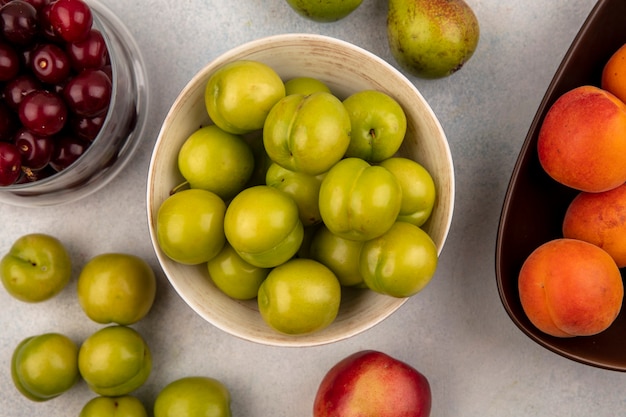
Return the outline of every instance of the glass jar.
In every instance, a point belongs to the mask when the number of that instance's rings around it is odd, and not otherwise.
[[[146,126],[148,105],[148,95],[147,76],[142,55],[133,37],[118,17],[96,0],[86,0],[92,11],[94,28],[100,30],[106,42],[111,62],[113,88],[110,105],[104,122],[97,136],[83,154],[67,168],[46,178],[32,182],[0,187],[0,202],[21,206],[48,206],[71,202],[93,193],[102,188],[122,170],[138,147]]]

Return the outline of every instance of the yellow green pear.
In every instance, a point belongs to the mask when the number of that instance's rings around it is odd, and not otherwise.
[[[388,42],[393,56],[400,66],[412,74],[421,78],[432,79],[446,77],[456,72],[470,59],[477,47],[480,34],[479,22],[471,7],[462,0],[389,0],[387,26]]]

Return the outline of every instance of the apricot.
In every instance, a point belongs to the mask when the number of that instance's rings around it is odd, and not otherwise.
[[[559,238],[543,244],[534,250],[524,262],[519,274],[518,286],[520,299],[524,311],[531,323],[541,331],[552,336],[561,337],[588,336],[599,333],[607,329],[615,320],[621,309],[624,292],[623,285],[619,269],[609,254],[597,246],[577,239]]]
[[[611,56],[604,66],[601,78],[601,88],[617,96],[621,101],[626,102],[626,43]]]
[[[626,165],[624,155],[626,155],[626,104],[610,93],[595,86],[581,86],[562,94],[549,109],[540,129],[537,147],[539,160],[544,170],[555,180],[562,184],[581,191],[600,192],[614,188],[626,182]]]
[[[564,217],[562,228],[563,236],[567,238],[573,238],[586,241],[602,248],[612,256],[618,267],[626,267],[626,183],[614,189],[599,193],[593,193],[581,192],[574,198],[568,207]]]

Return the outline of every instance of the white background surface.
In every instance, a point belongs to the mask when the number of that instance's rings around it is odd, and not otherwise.
[[[626,375],[578,364],[541,348],[514,326],[500,304],[495,281],[494,257],[497,226],[504,195],[517,154],[544,93],[565,52],[594,4],[594,0],[468,0],[481,22],[481,41],[473,58],[460,72],[446,79],[426,81],[409,76],[436,112],[449,139],[456,170],[456,207],[452,227],[435,277],[429,286],[381,324],[349,340],[314,348],[280,348],[263,346],[232,337],[202,320],[180,299],[158,267],[148,233],[145,204],[146,177],[152,147],[169,106],[194,73],[224,51],[258,37],[289,32],[313,32],[337,37],[363,47],[395,65],[386,43],[386,0],[364,0],[362,6],[346,19],[329,25],[308,21],[295,14],[283,0],[242,0],[234,3],[218,0],[145,1],[101,0],[126,23],[143,52],[149,76],[151,101],[148,128],[136,157],[119,176],[97,194],[67,206],[29,209],[0,205],[0,252],[5,253],[16,238],[29,232],[47,232],[63,240],[75,259],[75,273],[93,255],[114,251],[134,253],[150,261],[158,276],[158,295],[150,315],[134,327],[144,335],[153,352],[154,366],[148,382],[135,393],[150,411],[156,394],[166,383],[183,376],[198,374],[219,378],[231,390],[234,417],[310,416],[315,392],[324,373],[341,358],[363,349],[379,349],[418,368],[429,379],[433,393],[432,417],[583,416],[618,416],[626,410]],[[82,381],[65,395],[45,403],[34,403],[21,396],[12,385],[9,366],[12,349],[26,336],[57,330],[79,342],[100,327],[85,317],[75,297],[75,279],[57,298],[35,305],[20,303],[0,290],[0,416],[74,416],[93,395]]]

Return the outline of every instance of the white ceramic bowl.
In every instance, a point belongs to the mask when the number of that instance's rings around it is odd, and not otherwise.
[[[363,49],[343,41],[319,35],[305,34],[284,34],[261,39],[236,47],[217,58],[196,74],[182,91],[165,118],[154,149],[149,169],[147,193],[147,209],[152,242],[161,265],[172,286],[194,311],[218,328],[238,337],[263,344],[281,346],[307,346],[324,344],[345,339],[374,326],[398,309],[407,299],[384,296],[368,290],[344,290],[338,318],[328,327],[312,334],[296,336],[280,334],[266,325],[258,311],[256,301],[236,301],[223,294],[212,284],[205,265],[187,266],[172,261],[161,251],[157,243],[155,227],[158,208],[174,187],[183,181],[177,167],[177,154],[180,147],[189,135],[201,126],[211,123],[204,106],[204,88],[212,73],[226,63],[242,59],[256,60],[269,65],[285,80],[298,76],[307,76],[317,78],[326,83],[337,97],[343,98],[356,91],[373,88],[391,95],[403,106],[408,118],[407,136],[399,153],[417,161],[429,170],[436,184],[437,198],[431,218],[422,228],[431,236],[440,252],[447,236],[452,219],[455,187],[453,165],[447,140],[441,126],[432,110],[413,84],[388,63]]]

